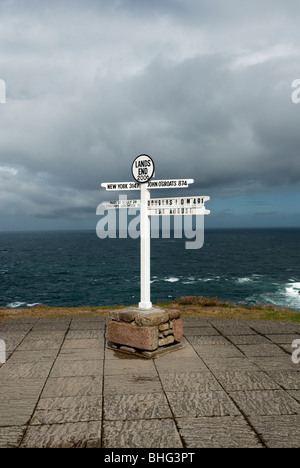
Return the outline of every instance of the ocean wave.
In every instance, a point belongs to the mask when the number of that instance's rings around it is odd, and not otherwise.
[[[288,283],[285,288],[285,292],[288,297],[292,299],[297,301],[299,304],[300,306],[300,282],[295,282],[291,283]]]
[[[249,277],[240,277],[242,278],[237,278],[237,283],[241,284],[248,283],[253,281],[253,279]]]
[[[248,298],[246,302],[272,304],[277,307],[289,307],[295,310],[300,310],[300,282],[289,282],[291,283],[282,284],[274,283],[270,284],[270,291],[258,295],[254,295]]]
[[[22,306],[26,305],[26,302],[19,302],[15,301],[17,302],[12,302],[6,305],[6,308],[12,308],[10,309],[20,308]]]
[[[9,309],[26,308],[30,308],[34,307],[38,305],[40,305],[40,303],[30,303],[15,301],[16,302],[12,302],[6,305],[5,308]]]
[[[169,278],[165,278],[164,281],[167,282],[171,282],[171,283],[180,281],[180,279],[176,277],[171,277]]]

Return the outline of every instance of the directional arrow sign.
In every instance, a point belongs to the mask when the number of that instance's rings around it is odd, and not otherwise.
[[[152,180],[147,183],[147,188],[152,189],[174,188],[187,188],[190,184],[194,183],[194,179],[173,179],[169,180]]]
[[[144,184],[146,188],[153,189],[178,188],[187,188],[190,184],[194,183],[194,179],[171,179],[167,180],[152,180]],[[134,182],[111,182],[109,183],[102,183],[100,187],[106,188],[107,191],[113,191],[134,190],[138,190],[141,188],[141,184]]]
[[[206,196],[195,196],[193,197],[179,197],[173,198],[151,199],[148,202],[148,213],[151,215],[204,215],[210,214],[210,211],[205,209],[205,202],[210,200],[210,197]]]
[[[204,206],[200,207],[192,207],[189,205],[185,205],[181,207],[162,207],[152,208],[148,210],[149,215],[156,216],[164,216],[189,215],[206,215],[210,214],[210,210],[206,210]]]
[[[133,208],[140,209],[141,205],[141,204],[140,200],[118,200],[116,201],[106,201],[102,202],[102,205],[104,205],[105,209],[112,209],[129,208]]]
[[[188,215],[199,214],[209,214],[210,212],[204,206],[205,202],[210,200],[210,196],[195,196],[191,197],[180,197],[153,199],[149,199],[147,207],[149,215],[175,215],[184,214]],[[141,200],[134,200],[120,199],[122,200],[110,201],[105,201],[101,203],[107,209],[115,209],[130,208],[141,209]]]
[[[197,207],[202,206],[206,203],[205,202],[210,200],[209,196],[192,196],[188,197],[179,197],[154,199],[150,199],[148,203],[148,207],[150,208],[157,207],[180,207],[184,205],[186,205],[189,207]]]
[[[107,191],[113,191],[132,190],[139,190],[140,188],[140,184],[136,182],[112,182],[108,183],[102,183],[101,186],[102,187],[106,188]]]
[[[149,199],[147,207],[149,214],[159,214],[156,210],[161,208],[165,209],[169,209],[169,212],[166,210],[160,214],[195,214],[191,210],[199,209],[200,210],[199,214],[210,214],[208,213],[203,213],[203,210],[205,202],[210,200],[210,196],[194,196],[192,197],[180,197],[153,199]],[[141,209],[141,200],[134,200],[120,199],[122,200],[109,201],[105,201],[101,204],[107,209],[115,209],[130,208]],[[183,209],[184,207],[185,211],[177,211],[174,209]]]

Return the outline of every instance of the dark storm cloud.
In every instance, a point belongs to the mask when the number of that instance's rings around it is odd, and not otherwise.
[[[106,195],[99,191],[101,181],[130,180],[130,165],[135,155],[146,152],[155,159],[158,178],[193,177],[203,189],[230,196],[261,191],[281,190],[300,183],[300,167],[298,154],[300,141],[299,125],[300,107],[291,103],[291,82],[299,76],[299,50],[300,36],[297,22],[298,2],[217,0],[213,1],[91,1],[57,2],[10,0],[0,0],[1,27],[0,36],[0,75],[7,83],[7,103],[0,107],[1,130],[0,151],[1,213],[10,214],[20,212],[44,217],[67,216],[83,216]]]

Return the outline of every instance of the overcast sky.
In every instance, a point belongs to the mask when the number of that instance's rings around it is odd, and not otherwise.
[[[102,200],[118,198],[118,192],[107,192],[99,187],[102,182],[131,180],[131,162],[140,153],[148,153],[156,163],[156,178],[195,178],[195,183],[191,190],[184,190],[185,195],[210,195],[211,201],[206,205],[212,214],[205,220],[208,227],[251,226],[300,226],[300,124],[300,105],[292,102],[292,82],[300,76],[300,0],[35,0],[0,0],[0,78],[6,81],[6,104],[0,104],[0,230],[21,229],[95,229],[97,224],[96,207]],[[152,196],[173,196],[176,192],[165,190],[163,194],[153,190]]]

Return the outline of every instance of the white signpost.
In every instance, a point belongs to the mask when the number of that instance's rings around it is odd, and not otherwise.
[[[103,183],[100,185],[108,191],[140,190],[140,200],[124,200],[105,202],[102,203],[106,209],[136,208],[140,210],[140,296],[139,309],[147,311],[151,310],[152,304],[150,297],[150,216],[179,215],[206,215],[211,213],[205,209],[205,202],[209,201],[210,197],[202,196],[170,198],[150,199],[150,189],[181,188],[187,188],[190,184],[194,183],[194,179],[151,180],[155,171],[154,161],[147,155],[141,154],[133,161],[132,168],[132,174],[136,182],[121,182]]]

